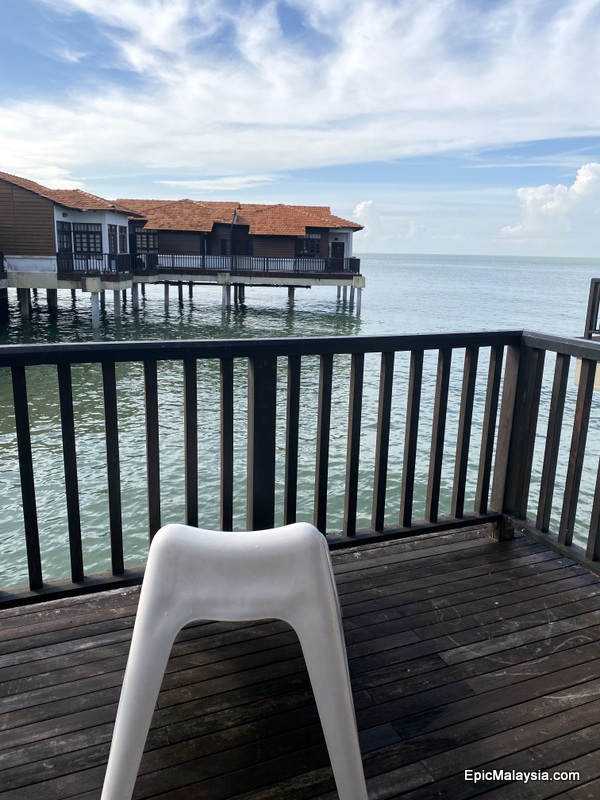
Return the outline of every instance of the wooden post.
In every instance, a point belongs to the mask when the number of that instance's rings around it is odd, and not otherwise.
[[[248,393],[248,446],[247,469],[247,529],[252,530],[270,528],[274,526],[275,489],[276,400],[277,357],[269,354],[249,358]]]

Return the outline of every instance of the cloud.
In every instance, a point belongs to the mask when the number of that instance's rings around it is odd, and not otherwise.
[[[64,15],[73,20],[65,52],[77,53],[76,20],[82,18],[94,26],[100,61],[111,47],[117,70],[98,70],[95,85],[80,81],[79,65],[72,59],[72,83],[61,83],[61,94],[54,99],[41,79],[39,93],[0,103],[0,149],[3,169],[24,174],[47,165],[78,175],[99,171],[201,174],[204,178],[264,174],[335,164],[363,163],[418,154],[482,148],[526,140],[600,134],[595,98],[600,80],[598,0],[530,1],[512,0],[475,4],[459,0],[256,0],[60,0],[36,0],[60,31]],[[301,24],[302,36],[294,35],[282,18],[292,9]],[[94,64],[89,36],[86,42],[86,65]],[[308,47],[311,36],[320,46]]]
[[[517,192],[522,212],[521,221],[515,225],[503,227],[501,232],[504,236],[522,239],[539,237],[550,238],[583,232],[589,234],[591,230],[596,230],[600,219],[600,163],[591,162],[580,167],[573,183],[569,186],[561,184],[519,188]]]
[[[189,189],[191,190],[205,192],[228,191],[239,191],[267,184],[275,180],[277,176],[269,175],[248,175],[244,176],[230,176],[204,179],[180,180],[160,180],[155,182],[160,184]]]

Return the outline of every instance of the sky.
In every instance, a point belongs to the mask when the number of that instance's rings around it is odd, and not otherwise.
[[[383,252],[600,257],[600,0],[117,0],[0,0],[0,169],[57,188],[78,187],[107,198],[126,197],[329,205],[334,213],[366,226],[355,238],[355,252]]]

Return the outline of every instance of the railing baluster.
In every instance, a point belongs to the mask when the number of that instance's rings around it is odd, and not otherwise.
[[[432,437],[430,457],[429,475],[426,502],[425,519],[429,522],[436,523],[438,518],[440,489],[448,401],[450,370],[452,355],[452,351],[446,347],[439,350],[435,399],[432,429]]]
[[[586,550],[586,558],[595,562],[600,561],[600,461],[597,472],[592,510],[591,515],[589,532]]]
[[[23,366],[12,366],[12,377],[14,406],[21,486],[29,582],[30,591],[41,591],[43,583],[34,477],[25,369]]]
[[[233,465],[234,443],[234,416],[233,393],[233,358],[221,358],[220,363],[220,418],[221,432],[220,455],[221,462],[220,479],[220,521],[221,529],[225,531],[233,531]]]
[[[64,468],[68,526],[71,573],[71,581],[80,583],[84,578],[83,556],[81,530],[77,466],[71,370],[70,364],[58,364],[57,366]]]
[[[120,469],[119,441],[118,436],[118,417],[115,362],[103,362],[102,367],[106,442],[107,475],[112,571],[114,575],[122,574],[124,570]]]
[[[184,431],[185,489],[186,523],[191,526],[198,526],[198,420],[197,397],[197,368],[196,359],[186,357],[183,362],[184,376]]]
[[[301,356],[291,355],[288,360],[287,408],[286,429],[285,485],[284,492],[284,521],[286,525],[296,522],[297,504],[298,455],[301,363]]]
[[[572,543],[573,533],[579,495],[579,491],[593,394],[596,362],[589,359],[582,359],[581,368],[569,458],[566,484],[558,537],[559,543],[568,545]]]
[[[556,360],[548,423],[536,523],[538,530],[545,533],[549,531],[561,434],[562,430],[566,392],[570,365],[570,356],[558,353]]]
[[[364,353],[357,353],[352,355],[351,368],[349,408],[347,452],[346,465],[346,481],[343,528],[345,535],[353,537],[356,533],[357,497],[358,489],[360,445],[364,367]]]
[[[451,515],[455,518],[459,519],[464,516],[464,504],[471,428],[478,360],[478,348],[467,347],[465,353],[464,367],[458,430],[457,437],[457,445],[451,507]]]
[[[151,539],[161,526],[160,472],[159,421],[158,396],[157,361],[144,361],[145,395],[146,428],[147,481],[148,503],[149,538]]]
[[[416,460],[422,379],[423,359],[424,355],[423,350],[412,350],[411,355],[407,407],[405,441],[402,480],[400,514],[400,524],[404,527],[410,527],[412,523],[412,517]]]
[[[329,448],[332,390],[333,356],[329,354],[323,354],[320,358],[317,437],[315,481],[314,524],[321,533],[326,534],[328,479]]]
[[[248,358],[248,435],[247,484],[247,528],[251,530],[271,528],[274,524],[275,496],[276,399],[277,371],[277,359],[275,355],[261,355]]]
[[[382,531],[384,526],[390,431],[392,391],[395,353],[391,351],[382,353],[381,362],[376,442],[372,521],[371,526],[374,531]]]
[[[487,514],[488,506],[493,452],[497,417],[504,350],[503,346],[493,346],[490,351],[490,357],[481,443],[478,477],[475,500],[475,512],[479,514]]]

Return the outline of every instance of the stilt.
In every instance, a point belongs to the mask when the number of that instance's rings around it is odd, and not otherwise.
[[[293,286],[289,286],[288,289],[288,296],[289,310],[293,310],[294,306],[295,296],[295,287]]]
[[[121,312],[121,305],[120,294],[119,290],[113,290],[114,306],[114,314],[115,318],[120,318]]]
[[[76,291],[75,289],[71,289],[71,295],[72,301],[76,302]]]
[[[57,289],[47,289],[46,294],[48,309],[49,313],[57,313]]]
[[[164,298],[165,310],[169,308],[169,283],[165,281],[164,286]]]
[[[339,301],[341,297],[341,290],[342,288],[339,284],[337,287],[337,300]]]
[[[240,302],[241,304],[245,303],[245,285],[243,284],[239,284],[239,292]]]
[[[135,281],[132,285],[131,294],[132,310],[135,312],[139,311],[139,296],[138,287],[140,286]]]
[[[30,290],[27,288],[18,288],[17,292],[19,300],[21,314],[24,319],[29,319],[31,312],[31,305]]]
[[[92,329],[99,329],[100,314],[99,301],[99,292],[91,292],[91,307]]]
[[[145,283],[142,283],[141,286],[141,293],[143,298],[145,299],[146,290],[145,285]]]
[[[342,295],[343,303],[346,303],[347,301],[347,286],[344,286],[343,289]]]
[[[9,317],[8,288],[0,288],[0,321],[7,321]]]
[[[37,288],[33,288],[32,291],[32,293],[33,299],[37,301],[38,296],[38,292]]]
[[[355,291],[354,287],[350,287],[349,305],[349,309],[351,312],[354,306],[354,301]]]
[[[223,311],[227,310],[231,308],[231,284],[225,284],[222,288],[222,309]]]
[[[122,294],[123,306],[127,305],[126,304],[127,296],[127,292],[126,290],[122,290]]]
[[[193,282],[189,282],[188,286],[189,296],[191,299],[193,296],[193,289],[194,285]]]
[[[361,315],[361,305],[362,289],[358,288],[357,291],[356,313],[357,317]]]
[[[183,305],[183,284],[182,282],[178,282],[178,294],[179,306]]]
[[[105,311],[105,304],[106,300],[105,297],[105,290],[100,291],[100,307],[101,311]]]

